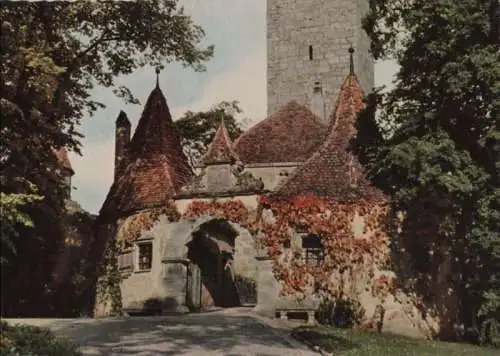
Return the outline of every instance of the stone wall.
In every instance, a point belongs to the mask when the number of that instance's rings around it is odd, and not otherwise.
[[[366,94],[370,93],[374,85],[374,60],[371,54],[371,47],[370,49],[371,42],[368,35],[361,26],[363,18],[369,13],[369,1],[365,0],[357,0],[357,23],[359,24],[356,28],[356,44],[353,45],[356,51],[354,54],[355,67],[355,71],[361,86]]]
[[[206,177],[205,175],[206,182],[206,186],[208,191],[223,191],[231,188],[234,184],[232,177],[231,170],[230,172],[231,166],[228,164],[221,164],[217,165],[211,165],[206,167]]]
[[[267,68],[268,114],[270,114],[291,100],[295,100],[304,105],[309,106],[315,82],[319,82],[323,89],[327,116],[333,110],[341,83],[349,72],[349,57],[348,48],[352,45],[355,49],[355,71],[365,92],[370,92],[373,86],[373,62],[369,53],[369,41],[361,26],[361,19],[368,9],[368,0],[267,0]]]
[[[200,228],[202,224],[213,219],[212,217],[202,217],[193,221],[183,220],[176,222],[169,222],[165,216],[161,216],[158,221],[150,230],[144,231],[136,243],[151,241],[153,245],[152,269],[148,271],[137,271],[137,246],[134,246],[134,265],[131,271],[127,271],[121,284],[123,308],[141,308],[147,300],[155,299],[163,301],[165,309],[179,311],[187,311],[186,301],[188,281],[188,249],[187,244],[191,240],[193,232]],[[234,273],[255,280],[257,279],[257,267],[255,242],[249,231],[236,224],[231,224],[238,234],[235,240],[235,251],[233,265]]]
[[[255,241],[253,237],[248,230],[245,229],[238,226],[234,226],[238,232],[238,236],[235,240],[235,251],[234,256],[233,267],[235,275],[238,275],[256,280],[258,276],[257,265],[255,258],[256,256],[256,246]]]
[[[175,309],[185,309],[185,305],[187,274],[186,266],[188,249],[186,245],[191,229],[191,224],[187,221],[170,223],[165,216],[161,216],[156,224],[148,231],[144,231],[138,241],[152,241],[153,245],[152,268],[148,271],[137,271],[137,249],[134,245],[134,265],[131,272],[124,279],[121,285],[123,308],[139,308],[149,299],[158,299],[162,300]]]
[[[281,291],[279,282],[276,279],[273,272],[273,261],[264,254],[256,258],[258,268],[257,291],[257,304],[254,309],[255,312],[261,315],[274,318],[276,313],[276,308],[279,298],[280,291]]]

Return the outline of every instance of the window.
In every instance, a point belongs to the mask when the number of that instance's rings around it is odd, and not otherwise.
[[[311,265],[319,265],[322,263],[324,256],[323,245],[320,236],[311,234],[302,237],[302,247],[305,251],[305,260],[306,264]]]
[[[150,270],[152,265],[152,242],[148,243],[144,243],[138,244],[138,264],[139,270]]]
[[[309,45],[309,60],[313,60],[313,46],[311,45]]]

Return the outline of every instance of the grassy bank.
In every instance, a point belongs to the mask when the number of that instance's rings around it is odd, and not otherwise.
[[[311,328],[298,328],[293,331],[293,336],[298,339],[307,343],[318,346],[328,352],[332,352],[336,355],[377,356],[399,356],[403,355],[408,356],[414,355],[423,356],[447,355],[460,356],[499,356],[500,350],[486,348],[465,344],[421,340],[417,340],[391,334],[387,334],[364,332],[347,329],[342,329],[320,326]]]

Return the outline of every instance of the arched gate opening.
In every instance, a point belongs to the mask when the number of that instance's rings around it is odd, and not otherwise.
[[[220,219],[215,219],[202,224],[192,235],[191,241],[187,244],[188,248],[188,258],[190,262],[188,273],[188,284],[187,303],[190,308],[195,310],[202,309],[212,306],[225,307],[235,307],[241,305],[240,297],[236,285],[232,265],[235,249],[235,240],[238,235],[237,231],[227,221]]]

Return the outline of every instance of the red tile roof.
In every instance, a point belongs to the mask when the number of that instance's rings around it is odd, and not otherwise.
[[[290,176],[282,185],[278,186],[274,193],[278,196],[293,196],[308,193],[323,196],[335,197],[341,200],[355,200],[360,198],[371,199],[379,199],[383,198],[382,194],[368,183],[363,174],[362,167],[358,161],[348,150],[349,140],[356,134],[355,123],[358,112],[364,108],[363,91],[355,75],[351,73],[342,84],[335,110],[332,115],[329,133],[320,149]]]
[[[61,167],[71,171],[72,174],[74,174],[74,171],[72,167],[71,163],[69,159],[67,150],[63,147],[62,147],[58,149],[52,149],[53,152],[57,159],[58,163]]]
[[[180,138],[174,126],[166,100],[158,85],[151,93],[148,99],[134,135],[131,141],[128,155],[127,164],[122,175],[115,180],[101,209],[101,214],[121,215],[139,210],[163,205],[174,195],[177,190],[192,178],[193,173],[183,152]]]
[[[230,163],[235,162],[240,160],[236,152],[234,151],[233,146],[228,134],[227,129],[223,121],[222,121],[215,134],[209,147],[207,151],[201,160],[202,165],[207,165],[223,163]]]
[[[242,134],[235,142],[235,151],[244,163],[268,163],[291,162],[302,162],[306,160],[316,151],[318,147],[323,141],[327,132],[327,128],[310,110],[294,101],[291,101],[279,110],[254,126]]]

